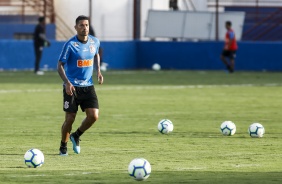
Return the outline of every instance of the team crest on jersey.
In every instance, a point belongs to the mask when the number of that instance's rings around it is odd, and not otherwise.
[[[93,44],[92,43],[89,47],[91,53],[95,53],[96,50]]]

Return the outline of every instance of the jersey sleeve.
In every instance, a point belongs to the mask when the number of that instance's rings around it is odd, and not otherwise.
[[[229,33],[228,31],[228,36],[231,41],[233,38],[234,40],[235,36],[234,32],[230,31]]]
[[[70,45],[68,41],[63,47],[62,51],[59,57],[59,61],[64,62],[62,63],[66,63],[69,57],[70,53]]]

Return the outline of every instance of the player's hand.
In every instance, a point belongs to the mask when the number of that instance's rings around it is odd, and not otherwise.
[[[70,83],[66,83],[65,85],[66,93],[71,96],[73,95],[73,93],[75,90],[74,86]]]
[[[44,45],[46,46],[44,47],[48,47],[52,44],[48,41],[45,41]]]
[[[99,72],[97,75],[97,77],[99,84],[103,84],[103,77],[101,73]]]

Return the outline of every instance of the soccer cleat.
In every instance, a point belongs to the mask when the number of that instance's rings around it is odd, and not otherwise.
[[[77,138],[76,134],[75,136],[73,132],[70,136],[71,142],[72,140],[73,148],[74,152],[78,154],[80,153],[80,148],[79,143],[80,141],[78,136]]]
[[[39,75],[44,75],[44,72],[42,71],[37,71],[36,74]]]
[[[232,68],[230,68],[230,73],[233,73],[234,71],[234,69]]]
[[[233,73],[234,71],[234,69],[229,65],[226,66],[226,67],[229,72],[229,73]]]
[[[231,72],[231,66],[230,65],[226,65],[227,70],[230,72]]]
[[[60,150],[59,155],[63,156],[67,156],[68,155],[67,151],[67,147],[63,147],[61,146],[59,150],[59,152]]]

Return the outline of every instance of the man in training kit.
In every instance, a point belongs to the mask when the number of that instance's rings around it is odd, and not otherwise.
[[[100,44],[100,41],[95,37],[89,35],[89,17],[81,15],[77,17],[75,28],[78,33],[65,43],[58,62],[57,68],[60,76],[64,83],[63,86],[63,108],[65,112],[65,120],[62,126],[61,133],[60,155],[68,155],[67,150],[67,144],[69,137],[72,142],[74,152],[78,154],[80,153],[80,136],[97,121],[99,113],[99,106],[92,78],[94,66],[97,72],[97,77],[99,84],[103,84],[103,77],[100,71],[100,57],[98,52]],[[78,105],[86,115],[86,117],[76,131],[71,134],[72,126],[75,120],[78,109]]]
[[[43,48],[46,46],[50,46],[50,42],[47,39],[45,33],[45,17],[39,17],[38,19],[38,23],[39,22],[35,28],[33,35],[34,48],[35,52],[35,58],[36,56],[34,67],[34,73],[38,75],[44,75],[44,72],[42,71],[40,71],[40,61],[42,56]]]
[[[231,28],[232,24],[230,21],[226,21],[225,26],[227,30],[225,37],[225,41],[224,48],[222,52],[221,57],[222,62],[226,65],[226,67],[230,73],[232,73],[234,72],[234,68],[235,62],[236,52],[238,48],[234,31]],[[230,63],[228,62],[227,58],[229,59]]]

